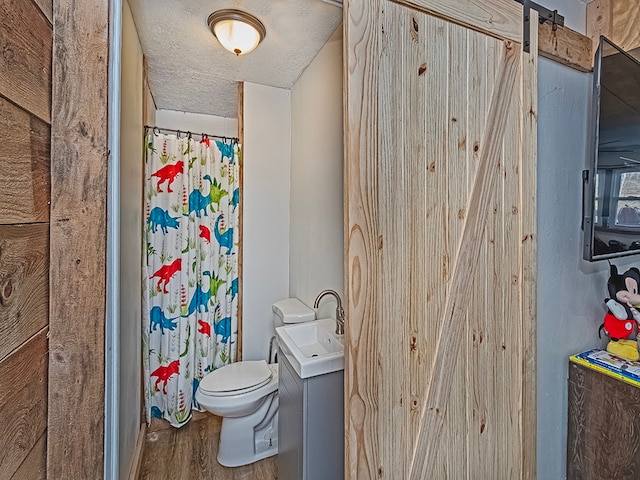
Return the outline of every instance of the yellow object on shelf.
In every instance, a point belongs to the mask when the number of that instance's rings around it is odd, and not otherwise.
[[[604,350],[598,349],[591,350],[570,356],[570,361],[587,367],[623,381],[624,382],[640,388],[640,362],[631,361],[612,354]]]

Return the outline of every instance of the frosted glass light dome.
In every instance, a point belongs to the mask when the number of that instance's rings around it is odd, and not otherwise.
[[[229,9],[217,11],[211,14],[208,19],[208,23],[211,30],[214,35],[225,49],[239,56],[249,53],[254,50],[266,35],[266,30],[263,24],[255,17],[245,12],[239,10]]]

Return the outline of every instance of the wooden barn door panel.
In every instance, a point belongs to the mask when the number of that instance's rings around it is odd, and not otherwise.
[[[477,18],[467,14],[483,2],[445,2],[424,0],[409,2],[420,10],[389,1],[349,1],[346,20],[347,86],[346,198],[348,259],[347,271],[348,299],[346,402],[347,469],[349,478],[527,478],[535,476],[535,295],[533,274],[535,266],[535,161],[536,55],[523,54],[516,33],[521,31],[521,11],[510,2],[491,2]],[[537,52],[536,32],[532,32],[531,52]]]

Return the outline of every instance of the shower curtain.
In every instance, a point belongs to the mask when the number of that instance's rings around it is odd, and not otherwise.
[[[164,135],[149,131],[145,137],[145,222],[143,232],[143,357],[147,422],[153,417],[164,418],[177,428],[190,420],[192,408],[200,409],[195,400],[195,394],[202,376],[236,359],[236,349],[238,298],[238,250],[239,146],[236,140],[208,138],[191,139],[191,135]]]

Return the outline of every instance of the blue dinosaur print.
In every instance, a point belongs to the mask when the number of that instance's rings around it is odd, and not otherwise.
[[[222,336],[221,343],[226,343],[231,335],[231,317],[226,317],[214,322],[214,330],[216,335]],[[215,315],[216,317],[220,310],[220,304],[218,303],[215,308]]]
[[[234,152],[234,143],[230,143],[228,144],[224,142],[220,141],[216,141],[216,144],[222,155],[222,160],[225,157],[229,158],[230,164],[234,164],[235,159]]]
[[[214,328],[216,335],[222,335],[222,343],[226,343],[231,335],[231,317],[225,317],[218,322],[214,322]]]
[[[196,400],[196,393],[199,387],[199,385],[200,381],[194,377],[192,385],[193,386],[192,391],[192,400],[195,406],[199,406]]]
[[[162,418],[162,413],[159,407],[155,406],[152,406],[151,409],[151,417],[156,418]]]
[[[157,232],[157,228],[159,225],[163,234],[168,234],[168,228],[173,228],[178,229],[179,225],[179,218],[170,216],[168,211],[163,209],[159,207],[154,207],[151,211],[147,222],[150,224],[153,233]]]
[[[208,216],[207,212],[207,208],[210,204],[210,197],[203,195],[201,191],[196,188],[189,194],[188,201],[188,215],[195,211],[196,217],[200,218],[201,216],[200,210],[204,210],[204,215]]]
[[[221,232],[219,226],[219,222],[223,219],[221,214],[216,220],[215,225],[215,229],[214,233],[217,240],[221,248],[227,248],[227,253],[231,253],[233,246],[233,228],[228,228],[225,232]]]
[[[196,284],[196,289],[189,304],[188,311],[186,318],[196,312],[200,312],[201,307],[204,307],[204,311],[207,312],[209,311],[208,305],[210,298],[211,294],[210,290],[206,291],[202,290],[201,284]]]
[[[177,322],[172,322],[177,318],[167,318],[164,314],[160,306],[154,306],[150,312],[151,327],[151,331],[155,331],[159,327],[162,334],[164,334],[164,328],[172,331],[177,327]]]
[[[231,203],[233,207],[236,207],[239,203],[240,202],[239,195],[239,188],[236,188],[233,193]]]

